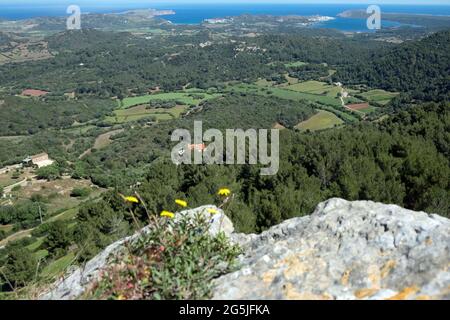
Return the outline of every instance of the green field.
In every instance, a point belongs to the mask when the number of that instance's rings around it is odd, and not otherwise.
[[[370,102],[375,102],[384,105],[388,103],[400,93],[395,93],[382,90],[378,89],[374,90],[359,94],[364,97]]]
[[[197,92],[193,89],[185,92],[180,92],[162,93],[142,96],[136,97],[125,98],[121,103],[121,108],[126,109],[135,106],[148,103],[151,101],[159,100],[166,101],[178,101],[183,104],[188,105],[197,105],[203,101],[211,99],[220,95],[216,94],[211,94],[203,92]],[[197,94],[203,96],[202,98],[196,97]]]
[[[331,97],[336,98],[341,91],[341,88],[333,85],[330,85],[326,83],[317,81],[307,81],[288,86],[283,88],[298,92],[309,93],[319,95],[325,95]]]
[[[166,109],[162,108],[155,108],[147,109],[145,105],[138,106],[125,109],[121,109],[114,111],[115,116],[106,117],[105,121],[112,123],[123,123],[135,121],[151,117],[155,117],[157,121],[164,121],[179,118],[183,112],[185,112],[188,108],[187,106],[181,105]]]
[[[330,112],[322,110],[319,110],[319,112],[308,120],[302,122],[295,127],[301,131],[305,131],[307,130],[314,131],[321,130],[335,127],[336,125],[340,125],[344,123],[343,121],[334,114]]]
[[[272,95],[280,98],[298,101],[304,100],[319,103],[325,105],[336,107],[341,107],[340,99],[331,97],[326,95],[320,95],[308,93],[300,92],[279,87],[265,88],[259,87],[255,85],[239,84],[240,85],[229,86],[227,90],[231,91],[264,95]]]

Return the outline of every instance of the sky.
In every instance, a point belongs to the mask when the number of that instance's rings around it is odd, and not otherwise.
[[[152,3],[165,4],[201,3],[256,3],[288,3],[295,4],[310,3],[317,4],[322,3],[345,4],[360,4],[362,3],[384,5],[382,4],[393,4],[416,5],[422,4],[435,5],[450,5],[450,0],[164,0],[166,1],[158,0],[131,0],[127,1],[123,0],[90,0],[89,2],[93,2],[105,4],[132,3],[142,3],[151,5]],[[88,2],[87,0],[8,0],[0,0],[0,5],[5,5],[12,4],[16,5],[21,4],[50,4],[67,3],[69,2],[74,4]]]

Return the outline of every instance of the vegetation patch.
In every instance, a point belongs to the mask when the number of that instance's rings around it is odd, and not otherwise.
[[[223,233],[214,238],[208,233],[209,223],[205,218],[199,215],[192,221],[190,217],[185,217],[176,222],[172,220],[158,221],[148,234],[144,235],[135,243],[129,245],[126,252],[116,258],[114,263],[103,272],[101,280],[97,282],[85,298],[90,299],[147,300],[192,299],[209,299],[212,286],[212,280],[233,270],[236,257],[240,254],[240,250],[237,246],[231,245]]]

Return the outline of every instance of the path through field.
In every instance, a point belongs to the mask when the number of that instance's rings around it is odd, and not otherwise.
[[[79,160],[86,156],[90,154],[92,151],[92,149],[99,149],[103,148],[107,146],[112,142],[111,137],[124,131],[124,129],[116,129],[118,130],[113,130],[102,134],[97,137],[94,143],[93,147],[88,149],[79,156]]]

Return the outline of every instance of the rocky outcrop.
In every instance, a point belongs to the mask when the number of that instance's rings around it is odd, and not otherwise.
[[[319,205],[311,216],[291,219],[257,236],[233,235],[233,239],[245,247],[245,253],[240,259],[240,270],[215,280],[214,299],[450,299],[450,220],[436,215],[406,210],[394,205],[387,205],[366,201],[350,202],[339,199],[332,199]]]
[[[240,256],[238,270],[216,279],[214,284],[213,299],[436,299],[450,299],[450,220],[436,215],[406,210],[394,205],[387,205],[366,201],[349,202],[341,199],[332,199],[319,205],[312,215],[289,220],[259,235],[233,234],[233,225],[220,209],[208,206],[182,212],[177,216],[208,215],[207,208],[214,208],[219,211],[211,220],[210,233],[214,236],[222,229],[232,241],[242,246],[244,253]],[[149,232],[147,227],[140,233],[111,245],[82,269],[77,269],[42,299],[73,299],[82,294],[89,283],[97,278],[101,269],[106,266],[110,257],[120,251],[126,242],[132,242],[143,232]]]

